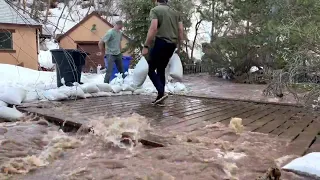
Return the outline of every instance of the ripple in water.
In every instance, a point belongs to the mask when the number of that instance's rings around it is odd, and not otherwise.
[[[1,143],[0,156],[1,173],[0,179],[29,180],[47,179],[51,180],[84,180],[93,179],[102,180],[106,179],[119,180],[173,180],[177,180],[238,179],[255,179],[266,171],[271,165],[282,163],[278,158],[286,156],[286,141],[262,134],[248,132],[236,133],[227,126],[220,124],[209,125],[186,134],[183,129],[178,131],[170,132],[163,129],[151,129],[146,118],[134,114],[126,117],[94,117],[86,126],[81,128],[76,134],[67,134],[62,132],[55,126],[44,123],[34,122],[22,122],[14,125],[4,124],[0,125],[0,139]],[[148,149],[139,144],[132,143],[128,145],[121,142],[124,133],[130,134],[130,139],[136,140],[151,133],[166,140],[167,147]],[[283,173],[282,180],[307,179],[288,173]],[[82,133],[87,131],[87,127],[93,127],[94,133]],[[286,161],[291,159],[285,158]]]

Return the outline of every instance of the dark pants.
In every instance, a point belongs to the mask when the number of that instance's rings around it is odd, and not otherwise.
[[[123,78],[125,77],[123,65],[122,58],[122,54],[116,55],[107,54],[106,56],[107,60],[107,67],[105,76],[104,81],[104,83],[109,83],[113,70],[114,63],[115,65],[116,63],[116,66],[118,70],[118,72],[122,73]]]
[[[165,91],[165,70],[167,66],[169,61],[173,54],[175,49],[176,49],[176,44],[172,43],[170,43],[162,39],[156,37],[154,46],[150,51],[148,62],[149,66],[149,70],[148,74],[151,80],[156,88],[158,92],[158,95],[163,95]]]

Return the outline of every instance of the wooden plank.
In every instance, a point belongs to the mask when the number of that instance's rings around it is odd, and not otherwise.
[[[197,118],[196,118],[189,120],[184,121],[177,124],[171,125],[173,126],[168,127],[169,130],[171,130],[184,127],[195,124],[199,122],[206,121],[206,120],[215,119],[213,118],[218,117],[225,114],[227,112],[233,111],[237,111],[243,109],[243,106],[236,106],[235,108],[233,107],[227,109],[223,109],[212,114],[211,114]],[[247,107],[248,106],[253,106],[253,103],[248,103]]]
[[[170,126],[187,120],[190,119],[192,119],[192,117],[196,118],[197,117],[203,116],[205,115],[214,113],[214,112],[222,110],[223,107],[232,107],[235,105],[223,104],[215,103],[214,105],[204,108],[193,111],[184,112],[176,114],[174,116],[176,120],[172,120],[170,116],[163,118],[162,121],[165,121],[161,124],[165,126]]]
[[[268,115],[261,118],[253,122],[252,122],[246,126],[246,129],[249,131],[254,131],[263,126],[269,122],[274,120],[278,118],[283,115],[283,114],[287,112],[287,109],[286,109],[282,108],[284,109],[279,109],[279,110],[271,114],[268,114]]]
[[[299,119],[294,122],[289,128],[279,135],[279,137],[283,138],[287,138],[293,140],[299,135],[299,133],[303,132],[303,131],[315,118],[314,116],[310,116],[306,114]]]
[[[261,112],[266,110],[266,106],[265,104],[257,105],[259,104],[255,105],[256,107],[256,108],[246,113],[243,113],[239,115],[236,116],[239,118],[245,119],[247,118],[254,115],[260,114]],[[228,124],[230,123],[230,119],[227,119],[220,121],[221,123]]]
[[[320,123],[319,123],[315,120],[313,120],[309,125],[300,132],[298,137],[295,139],[293,140],[298,142],[300,142],[299,141],[303,143],[303,147],[307,147],[305,149],[306,152],[308,147],[312,145],[313,141],[315,140],[317,136],[320,131]]]
[[[279,107],[277,106],[273,106],[267,105],[266,108],[266,110],[258,114],[255,114],[244,119],[243,120],[243,125],[246,126],[249,124],[253,123],[253,122],[271,114],[277,111],[278,109],[279,111]]]
[[[216,113],[220,111],[227,110],[236,107],[236,105],[230,105],[224,106],[224,105],[220,107],[214,106],[213,107],[215,108],[210,109],[212,110],[202,112],[189,115],[186,116],[182,118],[177,118],[173,121],[165,121],[167,122],[160,124],[163,126],[171,126],[182,123],[186,122],[186,121],[200,118],[209,116]]]
[[[230,112],[216,117],[213,119],[209,119],[204,121],[208,121],[213,124],[217,122],[222,122],[220,121],[226,120],[230,121],[232,117],[237,117],[242,114],[245,114],[256,109],[258,107],[254,106],[246,106],[239,110],[234,111],[230,111]],[[200,123],[194,123],[196,124],[189,125],[183,129],[188,132],[189,131],[193,131],[199,128],[203,127],[204,126]]]
[[[269,122],[263,126],[259,128],[254,130],[254,131],[262,133],[269,133],[273,131],[275,129],[279,127],[283,124],[293,116],[298,113],[299,113],[299,111],[297,112],[293,111],[295,110],[290,108],[288,111],[281,116],[277,117],[273,120]]]
[[[307,153],[316,152],[320,152],[320,135],[317,135],[316,139],[312,145],[310,147],[307,152]]]

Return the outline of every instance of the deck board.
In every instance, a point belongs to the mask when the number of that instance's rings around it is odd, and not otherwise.
[[[42,115],[54,122],[69,124],[75,126],[80,126],[87,123],[90,119],[100,116],[124,116],[136,113],[146,117],[150,120],[151,125],[157,126],[165,129],[189,132],[202,127],[206,124],[220,122],[225,124],[229,124],[231,117],[238,117],[243,119],[243,124],[247,130],[263,133],[267,133],[287,139],[291,142],[288,147],[288,151],[295,152],[299,154],[310,152],[320,151],[320,117],[319,113],[303,109],[299,107],[275,104],[265,104],[254,102],[250,102],[227,100],[202,98],[179,96],[170,96],[166,101],[166,107],[155,107],[150,104],[155,97],[151,96],[137,95],[125,95],[121,96],[100,97],[66,101],[62,101],[60,107],[52,107],[44,108],[32,106],[18,107],[20,109],[25,111]]]

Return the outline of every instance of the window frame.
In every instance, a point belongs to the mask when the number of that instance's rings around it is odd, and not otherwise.
[[[0,29],[0,33],[10,33],[11,37],[11,47],[6,49],[5,48],[1,49],[3,48],[0,48],[0,53],[3,52],[15,53],[16,51],[14,49],[13,37],[13,33],[15,33],[15,29]]]

